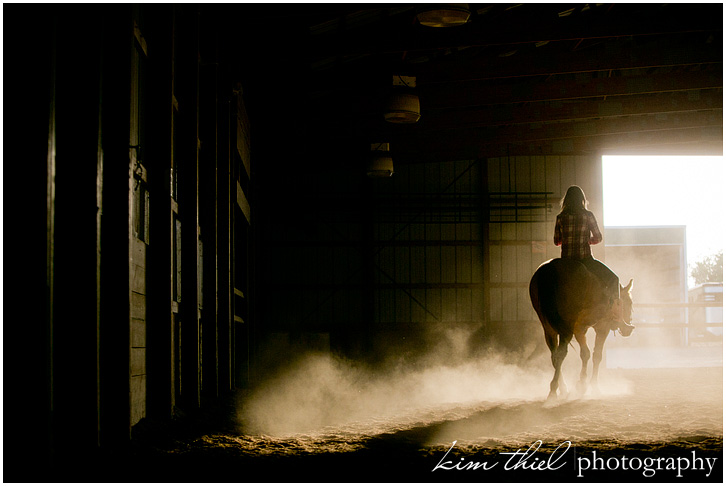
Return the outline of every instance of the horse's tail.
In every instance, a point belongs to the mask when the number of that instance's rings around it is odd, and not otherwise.
[[[559,284],[557,271],[550,265],[542,265],[535,273],[530,284],[530,297],[534,308],[539,318],[543,325],[548,325],[557,331],[564,329],[564,321],[557,307],[557,303],[556,292]]]

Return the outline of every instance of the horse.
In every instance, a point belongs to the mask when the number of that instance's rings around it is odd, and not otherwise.
[[[592,326],[596,333],[591,384],[597,390],[598,373],[605,341],[610,331],[618,330],[624,337],[629,337],[634,328],[632,324],[632,278],[626,287],[620,286],[620,300],[613,305],[605,292],[603,282],[578,261],[570,259],[555,258],[540,265],[531,279],[529,289],[531,302],[544,329],[545,340],[551,354],[551,359],[555,370],[548,399],[556,398],[560,387],[563,394],[567,394],[567,387],[561,374],[561,367],[567,353],[573,335],[579,344],[582,363],[578,390],[582,395],[586,391],[587,366],[591,355],[586,339],[586,331]]]

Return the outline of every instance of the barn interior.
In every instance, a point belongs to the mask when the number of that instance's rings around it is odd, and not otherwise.
[[[528,282],[540,263],[560,255],[551,235],[561,196],[571,184],[582,187],[598,220],[602,222],[602,155],[723,155],[723,5],[719,3],[641,4],[351,4],[347,3],[185,4],[10,4],[4,4],[4,121],[5,251],[4,390],[5,481],[97,480],[94,458],[126,457],[135,435],[160,433],[154,425],[213,414],[232,400],[243,420],[249,410],[274,409],[276,395],[264,386],[285,370],[304,369],[314,383],[316,366],[299,365],[312,358],[333,359],[366,373],[417,372],[431,366],[501,357],[505,363],[550,369],[542,331],[529,301]],[[261,390],[268,402],[244,402]],[[606,249],[598,244],[594,256],[607,261]],[[487,374],[487,367],[476,366],[468,371]]]

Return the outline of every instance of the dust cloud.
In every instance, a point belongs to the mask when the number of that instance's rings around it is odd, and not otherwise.
[[[511,355],[492,353],[473,359],[465,359],[464,348],[468,339],[467,333],[460,330],[451,330],[445,333],[447,339],[414,367],[395,359],[385,367],[374,369],[324,353],[306,354],[258,386],[250,395],[240,399],[237,421],[242,434],[278,436],[287,436],[358,423],[370,428],[377,423],[395,423],[400,426],[409,419],[415,422],[421,414],[442,414],[440,418],[459,406],[469,410],[487,404],[536,402],[540,408],[548,393],[552,370],[548,355],[538,355],[528,364],[512,362]],[[628,393],[627,380],[609,384],[606,379],[599,392],[610,395]],[[566,378],[574,385],[579,369],[579,358],[572,348],[570,360],[572,365],[564,370]]]
[[[274,436],[308,432],[326,427],[364,420],[386,419],[416,409],[446,404],[518,398],[533,398],[541,396],[548,379],[546,373],[527,371],[491,360],[482,360],[452,367],[442,366],[414,371],[394,370],[386,374],[359,368],[354,364],[326,355],[319,354],[303,357],[290,369],[271,379],[245,401],[240,417],[246,433],[261,433]]]
[[[624,284],[633,278],[634,332],[628,339],[614,333],[608,336],[598,389],[579,395],[576,390],[581,365],[578,344],[572,343],[562,369],[571,395],[554,403],[546,400],[553,371],[539,324],[523,330],[513,327],[486,334],[481,329],[435,328],[420,340],[425,344],[415,353],[401,352],[394,346],[385,349],[389,359],[381,367],[371,367],[324,352],[307,352],[292,360],[239,399],[237,410],[238,431],[241,435],[279,437],[347,430],[367,436],[435,425],[436,431],[427,440],[442,443],[456,439],[463,448],[466,440],[517,438],[519,442],[558,436],[570,440],[677,440],[681,437],[723,436],[722,336],[711,336],[711,341],[695,342],[693,330],[687,333],[688,316],[685,309],[671,306],[644,307],[637,304],[684,302],[687,298],[686,284],[673,262],[682,257],[677,246],[608,247],[608,263]],[[594,330],[587,333],[591,351],[594,344]]]

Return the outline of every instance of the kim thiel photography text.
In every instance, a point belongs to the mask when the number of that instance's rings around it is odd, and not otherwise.
[[[669,457],[648,456],[642,457],[638,456],[630,457],[624,455],[607,456],[595,450],[575,450],[572,441],[564,441],[550,452],[538,452],[544,443],[540,439],[525,448],[521,448],[512,452],[499,452],[495,458],[488,456],[486,460],[468,459],[464,456],[458,457],[454,449],[458,441],[453,441],[452,445],[443,455],[431,472],[490,471],[561,471],[572,470],[574,478],[596,480],[600,474],[614,472],[637,475],[647,478],[665,479],[676,478],[683,478],[685,473],[694,473],[707,479],[712,475],[719,457],[701,457],[694,449],[681,456]]]

